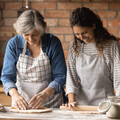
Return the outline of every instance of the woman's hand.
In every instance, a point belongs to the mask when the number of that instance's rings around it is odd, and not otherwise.
[[[75,94],[73,93],[69,93],[68,96],[69,103],[68,104],[69,107],[73,107],[77,105],[77,102],[75,102]]]
[[[62,106],[69,107],[69,108],[72,107],[77,106],[77,102],[75,102],[75,94],[73,93],[69,93],[68,96],[68,101],[70,102],[63,104],[62,105]]]
[[[28,105],[28,104],[23,97],[19,94],[15,88],[12,88],[9,92],[10,96],[11,94],[12,100],[14,103],[14,107],[15,107],[21,110],[26,110]]]
[[[29,104],[29,108],[36,109],[38,109],[41,105],[42,107],[42,105],[47,99],[48,98],[55,93],[55,90],[51,88],[47,87],[49,88],[47,88],[41,92],[37,94],[30,100],[28,104]]]
[[[70,107],[68,108],[73,107],[77,106],[77,102],[72,102],[70,103],[61,104],[63,105],[61,106]]]
[[[40,93],[35,95],[29,102],[28,105],[29,103],[29,108],[33,109],[37,109],[45,102],[48,97],[44,92],[40,92]]]
[[[77,106],[77,102],[72,102],[68,103],[69,108],[70,107],[73,107]]]
[[[14,94],[12,97],[12,101],[14,101],[14,103],[15,107],[21,110],[26,110],[28,105],[24,98],[19,94]]]

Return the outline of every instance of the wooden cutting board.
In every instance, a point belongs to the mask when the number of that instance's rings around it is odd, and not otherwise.
[[[62,110],[66,110],[74,112],[72,111],[78,111],[80,113],[90,114],[95,113],[99,113],[97,109],[97,106],[78,106],[72,107],[64,106],[60,106],[61,111]]]
[[[16,109],[11,107],[10,110],[11,112],[22,113],[39,113],[48,112],[52,112],[52,109],[51,108],[47,108],[35,109],[22,110]]]

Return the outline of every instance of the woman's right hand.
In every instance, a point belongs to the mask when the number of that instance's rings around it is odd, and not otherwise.
[[[73,93],[69,93],[68,96],[68,103],[64,104],[61,105],[64,106],[71,108],[72,107],[73,107],[77,106],[77,102],[75,100],[75,94]]]
[[[12,88],[9,92],[10,96],[11,95],[13,103],[14,103],[14,107],[15,107],[21,110],[26,110],[28,108],[28,104],[23,97],[19,94],[15,88]]]
[[[68,106],[71,107],[77,106],[77,102],[75,102],[75,94],[73,93],[69,93],[68,96],[68,102],[69,100]]]
[[[70,102],[68,103],[62,104],[62,106],[69,107],[69,108],[77,106],[77,102]]]
[[[70,107],[73,107],[77,106],[77,102],[72,102],[68,103],[69,108]]]
[[[28,105],[24,98],[18,93],[19,94],[14,94],[12,97],[11,95],[12,99],[13,103],[14,102],[15,107],[19,109],[20,110],[26,110]]]

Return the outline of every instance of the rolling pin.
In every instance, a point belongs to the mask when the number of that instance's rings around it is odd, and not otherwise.
[[[98,111],[97,108],[97,106],[78,106],[72,107],[64,106],[60,106],[61,111],[62,110],[66,110],[77,111]]]

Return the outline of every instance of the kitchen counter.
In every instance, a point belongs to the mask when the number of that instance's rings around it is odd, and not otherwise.
[[[10,107],[5,107],[6,112],[0,112],[0,120],[115,120],[113,119],[106,118],[108,117],[104,114],[95,113],[89,114],[82,113],[82,114],[78,111],[69,111],[57,109],[52,109],[52,112],[42,113],[37,114],[29,113],[28,114],[24,113],[16,113],[10,112]]]
[[[1,84],[0,87],[0,103],[5,106],[10,106],[11,104],[11,97],[7,96],[4,92],[4,90]]]
[[[0,92],[4,92],[4,90],[1,84],[0,86]]]

